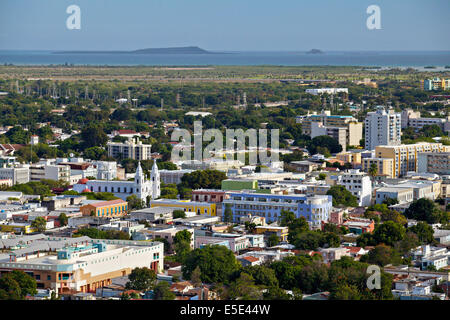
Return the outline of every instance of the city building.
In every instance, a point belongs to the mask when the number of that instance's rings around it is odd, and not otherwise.
[[[383,106],[377,106],[377,110],[374,112],[368,112],[365,121],[365,148],[368,150],[372,150],[379,145],[392,146],[401,144],[401,113],[395,113],[393,109],[386,110]]]
[[[99,201],[93,200],[89,203],[80,207],[80,210],[84,216],[88,216],[93,215],[99,217],[112,217],[110,218],[120,217],[126,215],[128,210],[128,203],[119,198],[114,200],[106,201]]]
[[[365,173],[357,169],[352,169],[345,172],[337,176],[336,184],[343,186],[356,197],[359,206],[368,206],[371,204],[372,196],[372,183],[370,177]]]
[[[121,159],[125,159],[127,158],[135,160],[147,160],[151,159],[151,144],[144,144],[137,138],[129,138],[128,140],[122,143],[120,142],[107,142],[107,148],[108,156],[111,157]]]
[[[425,79],[424,82],[424,90],[428,91],[439,90],[446,90],[450,88],[450,79],[446,79],[435,78],[431,79]]]
[[[3,167],[5,168],[0,168],[0,179],[7,179],[12,180],[13,185],[26,183],[30,181],[30,171],[28,167]]]
[[[7,251],[0,254],[0,273],[3,274],[15,270],[21,270],[36,279],[38,289],[53,289],[60,295],[84,292],[95,292],[97,288],[111,284],[111,279],[129,275],[134,268],[141,267],[147,267],[158,273],[162,272],[164,255],[162,242],[147,242],[115,240],[91,239],[85,236],[76,238],[61,238],[39,234],[34,236],[24,236],[0,240],[0,247]],[[22,248],[13,250],[19,243],[23,243]]]
[[[417,171],[421,173],[425,173],[448,174],[450,173],[450,152],[419,152],[417,156],[418,167]]]
[[[178,208],[183,210],[187,212],[194,212],[199,215],[204,214],[213,216],[217,216],[216,207],[215,203],[202,202],[186,200],[168,199],[158,199],[150,201],[150,207],[169,207]]]
[[[192,170],[187,169],[175,170],[171,170],[161,169],[163,170],[159,170],[160,174],[161,182],[165,184],[179,184],[181,183],[181,179],[184,175],[188,173],[191,173],[196,170]]]
[[[330,212],[332,205],[332,196],[322,195],[317,195],[309,197],[304,195],[291,195],[263,194],[247,192],[235,193],[229,192],[230,198],[223,201],[222,206],[222,212],[225,212],[226,205],[230,208],[233,216],[233,222],[239,222],[241,217],[248,216],[248,214],[265,217],[267,222],[273,222],[278,221],[282,210],[293,212],[297,218],[303,216],[310,223],[312,227],[320,227],[322,221],[328,221]]]
[[[132,195],[136,195],[138,199],[142,200],[147,206],[149,199],[155,199],[160,197],[160,180],[159,171],[155,162],[152,168],[150,179],[147,179],[139,162],[134,179],[133,181],[103,180],[95,180],[81,179],[78,184],[73,185],[73,190],[80,193],[85,192],[110,192],[123,200]]]
[[[348,95],[348,88],[318,88],[316,89],[306,89],[305,92],[313,95],[326,94],[330,94],[347,93]]]
[[[379,145],[375,149],[375,157],[380,158],[389,158],[393,160],[393,171],[391,176],[396,177],[406,175],[408,171],[418,172],[418,159],[417,155],[421,152],[433,153],[450,152],[450,146],[446,146],[440,143],[419,142],[415,144],[406,144],[394,146]]]
[[[310,127],[311,132],[310,137],[313,138],[319,136],[326,135],[331,137],[338,141],[338,143],[342,146],[342,150],[346,152],[347,146],[358,146],[362,138],[363,124],[360,122],[348,122],[345,127],[337,127],[327,126],[320,122],[311,122]]]
[[[384,200],[389,199],[396,199],[398,202],[398,204],[403,204],[412,202],[414,199],[414,192],[413,188],[407,187],[382,187],[375,190],[375,202],[380,205]]]
[[[362,171],[369,173],[369,170],[373,164],[376,166],[377,170],[377,176],[385,176],[389,178],[394,178],[394,159],[390,158],[363,158],[362,161]]]
[[[69,166],[61,165],[55,165],[44,163],[38,163],[30,166],[30,181],[39,181],[43,179],[70,182],[71,170]]]

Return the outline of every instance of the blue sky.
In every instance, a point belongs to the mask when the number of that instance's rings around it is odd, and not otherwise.
[[[210,50],[267,50],[271,51],[320,49],[325,50],[450,50],[450,0],[444,0],[161,0],[0,0],[0,49],[35,50],[128,50],[143,48],[195,45]],[[81,30],[67,30],[66,25],[66,8],[74,3],[81,8]],[[367,7],[373,3],[381,7],[381,30],[367,30]]]

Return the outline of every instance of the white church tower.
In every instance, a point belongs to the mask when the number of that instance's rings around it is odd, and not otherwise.
[[[161,193],[160,186],[160,174],[157,165],[156,160],[155,158],[153,165],[151,173],[151,177],[152,189],[151,197],[152,199],[156,199],[160,197]]]
[[[136,170],[134,181],[136,190],[134,193],[138,196],[137,197],[141,199],[145,199],[146,190],[146,180],[145,175],[141,166],[140,161]]]

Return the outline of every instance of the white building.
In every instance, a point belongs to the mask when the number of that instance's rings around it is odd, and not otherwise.
[[[340,92],[348,93],[348,88],[320,88],[316,89],[306,89],[305,92],[314,95],[322,94],[324,93],[329,94],[333,94],[342,93]]]
[[[4,168],[0,168],[0,180],[7,179],[8,179],[12,180],[13,184],[21,184],[26,183],[30,181],[30,171],[28,167],[8,167]]]
[[[70,181],[71,170],[69,166],[63,165],[59,165],[43,164],[37,163],[39,164],[34,164],[30,166],[30,181],[39,181],[43,179],[55,180],[56,181],[62,180],[67,182],[71,182]]]
[[[358,204],[360,206],[368,206],[371,204],[372,196],[372,183],[370,177],[365,173],[357,169],[349,170],[338,177],[337,184],[342,185],[357,198]]]
[[[166,184],[177,184],[181,183],[181,179],[185,174],[190,173],[196,171],[194,170],[187,169],[175,170],[169,170],[163,169],[159,171],[160,173],[161,181]]]
[[[119,142],[108,142],[107,145],[108,156],[115,158],[128,159],[126,158],[137,160],[146,160],[151,159],[151,144],[143,144],[138,138],[134,139],[130,139],[123,143]]]
[[[158,169],[155,161],[151,171],[150,180],[146,178],[141,166],[139,163],[135,176],[134,181],[120,181],[114,180],[110,181],[100,180],[84,180],[73,186],[73,190],[74,190],[80,193],[85,192],[111,192],[116,196],[124,200],[128,197],[134,194],[137,198],[142,200],[148,205],[148,197],[155,199],[160,197],[160,178]]]
[[[365,120],[365,148],[368,150],[373,150],[376,146],[383,145],[389,146],[401,144],[401,113],[395,113],[393,109],[386,111],[383,106],[377,106],[377,111],[368,113]]]

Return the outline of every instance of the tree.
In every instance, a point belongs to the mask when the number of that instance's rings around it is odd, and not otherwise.
[[[104,146],[108,140],[108,138],[106,134],[103,130],[103,129],[102,125],[92,123],[88,125],[81,131],[81,137],[83,141],[83,145],[85,149],[93,147]]]
[[[383,243],[387,245],[392,246],[396,242],[402,240],[405,236],[406,232],[405,228],[401,225],[392,221],[386,221],[386,222],[376,227],[373,236],[374,240],[378,243]]]
[[[46,230],[46,226],[47,222],[44,217],[36,217],[31,224],[31,226],[37,229],[39,233],[40,232],[44,232]]]
[[[413,201],[411,205],[406,209],[404,213],[407,218],[412,219],[423,221],[428,222],[426,223],[433,224],[439,222],[444,222],[444,216],[432,200],[424,198],[420,198],[420,199]]]
[[[27,296],[32,296],[37,294],[37,287],[36,280],[27,274],[22,271],[16,270],[7,273],[2,275],[0,279],[0,300],[23,300]]]
[[[408,231],[415,233],[417,235],[418,239],[421,243],[430,244],[434,242],[435,242],[434,235],[434,231],[432,227],[428,224],[424,222],[419,222],[414,226],[408,228]]]
[[[216,170],[199,170],[189,173],[183,175],[181,179],[181,187],[195,189],[221,189],[221,182],[227,178],[226,174],[224,172]]]
[[[186,257],[186,256],[191,250],[191,239],[192,235],[187,229],[177,232],[173,239],[173,243],[176,254],[176,257],[179,262],[183,262]]]
[[[167,253],[171,252],[171,246],[168,240],[164,238],[159,237],[155,237],[153,240],[157,242],[162,242],[164,245],[164,253],[167,254]]]
[[[176,297],[174,293],[170,291],[170,288],[168,283],[164,281],[163,281],[161,282],[160,282],[154,287],[153,291],[155,300],[174,300],[175,298]]]
[[[138,198],[135,194],[134,194],[127,197],[126,200],[128,203],[128,208],[131,210],[136,209],[138,210],[144,208],[145,204],[143,200]]]
[[[307,147],[309,152],[312,154],[314,154],[325,148],[330,152],[333,153],[338,153],[342,151],[342,147],[337,140],[327,135],[323,135],[321,136],[317,136],[312,139],[309,143]]]
[[[225,208],[223,218],[224,222],[226,222],[231,223],[233,220],[233,216],[231,206],[231,204],[227,204],[229,203],[225,204]]]
[[[344,206],[357,207],[358,205],[357,198],[349,191],[343,186],[341,185],[334,185],[336,186],[332,186],[327,192],[327,195],[331,195],[332,197],[333,206],[344,205]]]
[[[391,247],[383,244],[379,244],[372,250],[368,253],[366,257],[363,256],[361,259],[361,262],[367,262],[371,264],[376,264],[382,267],[390,263],[398,263],[401,261],[400,257],[396,251]]]
[[[184,218],[182,219],[186,218],[186,214],[184,210],[174,210],[173,213],[173,218],[175,219],[180,218]]]
[[[198,265],[201,271],[201,280],[205,283],[226,283],[232,273],[238,270],[240,265],[236,259],[232,251],[221,245],[207,245],[201,248],[198,248],[188,253],[182,267],[183,278],[190,279],[192,273]]]
[[[279,283],[274,270],[273,269],[266,266],[258,265],[254,265],[256,266],[249,266],[245,267],[240,270],[240,273],[244,272],[247,273],[252,276],[254,280],[256,285],[258,285],[268,287],[278,287]]]
[[[271,247],[278,245],[278,244],[280,241],[279,237],[275,234],[271,234],[268,239],[268,246]]]
[[[319,173],[317,180],[325,180],[327,176],[325,173]]]
[[[64,212],[60,214],[58,218],[59,221],[61,226],[66,226],[68,223],[68,218],[67,216]]]
[[[282,210],[281,210],[279,218],[280,226],[287,226],[292,223],[295,219],[296,218],[294,213],[292,211]]]
[[[375,176],[377,176],[378,172],[378,168],[376,164],[374,163],[372,163],[369,168],[368,171],[368,173],[372,180],[372,185],[373,183],[373,179],[374,181]]]
[[[261,290],[255,285],[254,280],[252,276],[246,273],[242,273],[237,280],[231,284],[228,291],[228,295],[227,299],[251,300],[261,300],[262,296]]]
[[[401,225],[405,225],[407,224],[407,220],[406,217],[399,213],[398,211],[394,210],[388,210],[384,212],[382,212],[381,216],[381,220],[384,221],[392,221],[396,223]]]
[[[263,295],[264,300],[290,300],[290,295],[286,293],[286,291],[277,286],[275,287],[269,287],[269,288]]]
[[[99,160],[107,154],[105,149],[102,148],[97,146],[93,146],[84,150],[84,154],[85,158],[93,160]]]
[[[150,269],[146,267],[136,268],[132,270],[128,277],[129,281],[126,284],[126,289],[130,289],[134,290],[145,291],[151,290],[154,286],[156,281],[156,275],[155,271]]]
[[[191,279],[190,277],[191,283],[195,286],[193,287],[198,287],[202,284],[201,279],[201,271],[198,265],[191,274]]]

